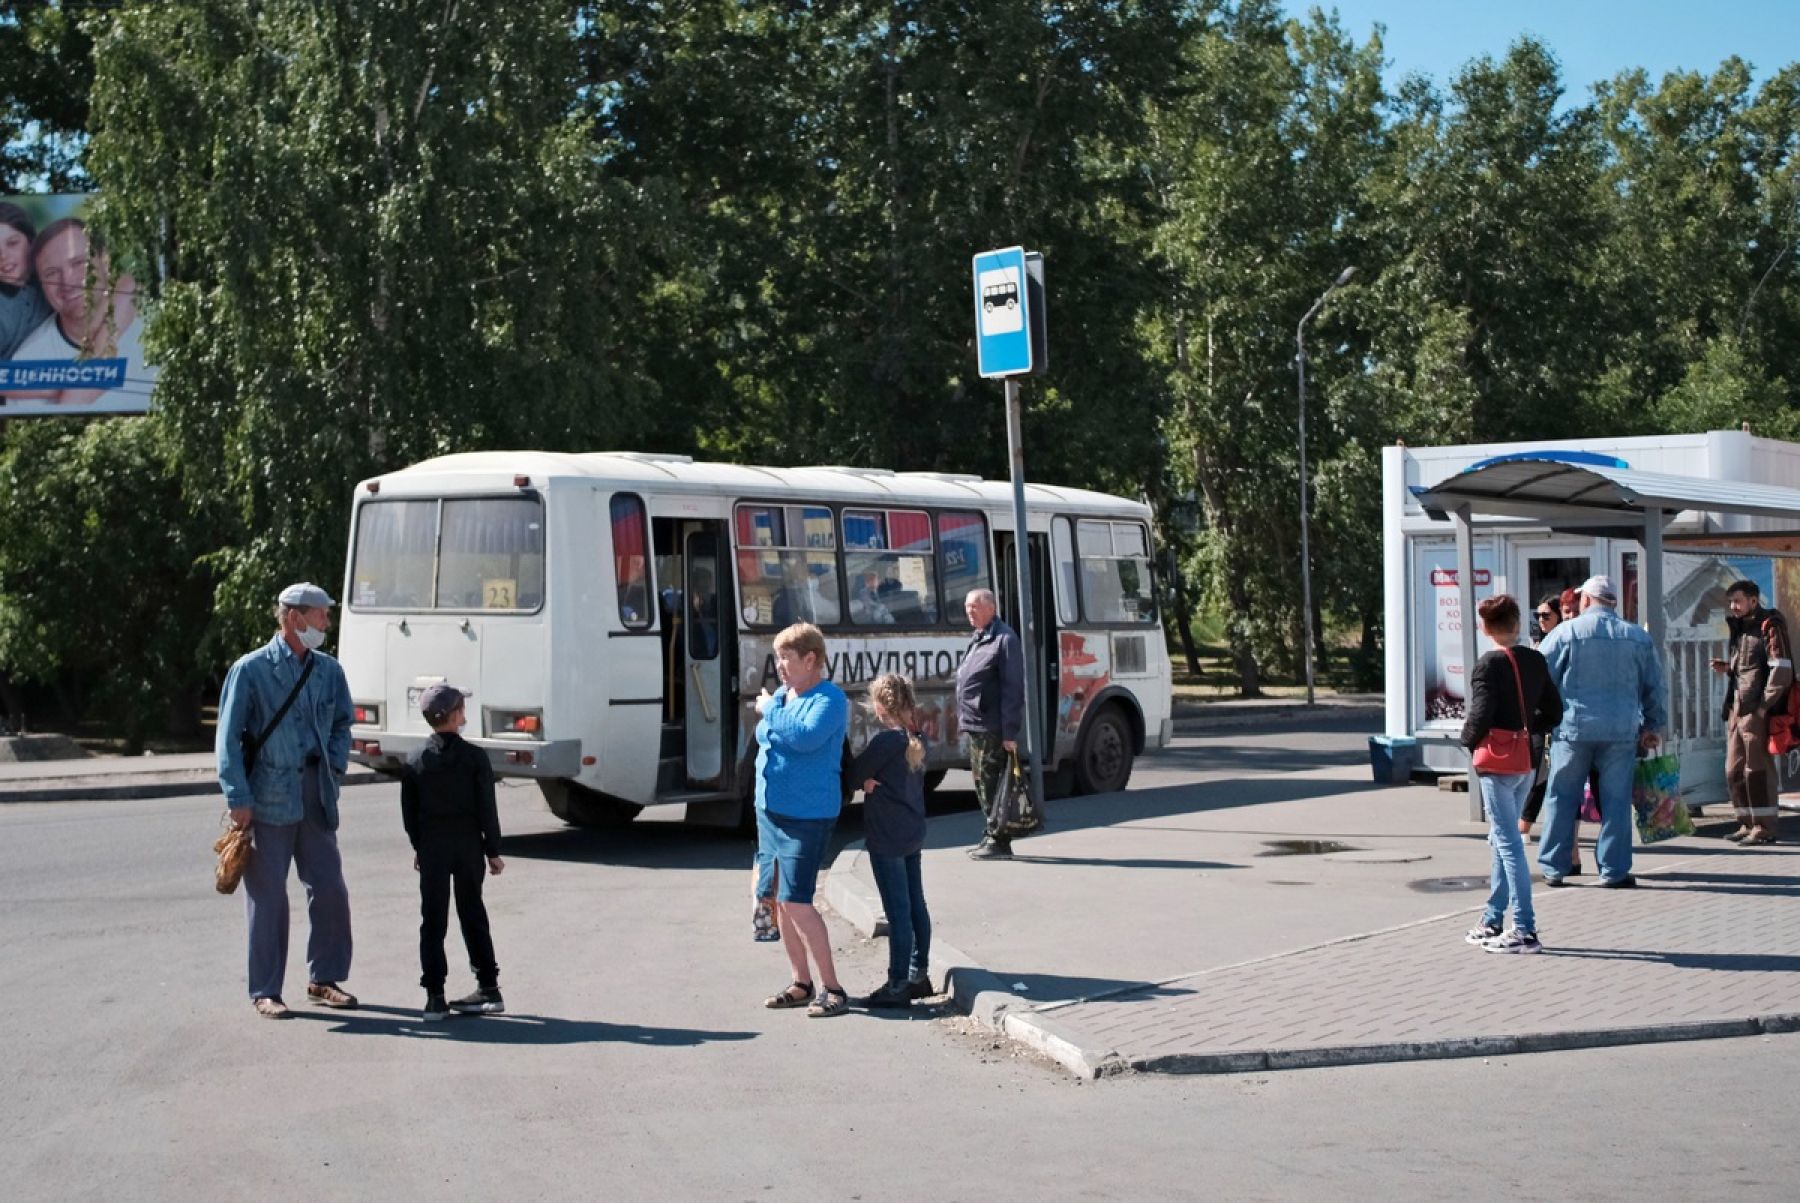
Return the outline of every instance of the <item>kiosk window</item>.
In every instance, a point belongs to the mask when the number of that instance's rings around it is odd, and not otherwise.
[[[837,570],[835,519],[831,510],[825,506],[738,505],[735,521],[740,609],[744,622],[750,626],[784,628],[800,621],[823,626],[839,623],[842,610]]]

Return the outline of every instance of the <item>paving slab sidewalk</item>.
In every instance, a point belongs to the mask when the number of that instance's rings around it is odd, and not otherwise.
[[[1092,800],[1120,817],[1116,823],[1067,818],[1068,828],[1015,847],[1022,859],[999,865],[967,862],[957,845],[974,834],[974,816],[940,817],[943,839],[926,853],[927,894],[935,913],[934,960],[963,1008],[1086,1077],[1122,1071],[1214,1073],[1520,1052],[1800,1030],[1800,847],[1741,850],[1698,837],[1639,850],[1637,890],[1534,889],[1546,953],[1521,956],[1484,953],[1461,940],[1484,899],[1488,852],[1479,826],[1462,820],[1463,804],[1423,787],[1374,788],[1348,768],[1238,776]],[[881,911],[858,846],[851,846],[826,880],[826,901],[865,933],[883,929]],[[1356,855],[1261,859],[1282,832],[1356,842]]]

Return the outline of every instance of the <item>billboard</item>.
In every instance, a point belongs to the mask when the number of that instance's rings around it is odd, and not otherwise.
[[[145,413],[157,372],[144,363],[142,344],[142,294],[137,280],[88,229],[84,216],[90,194],[13,196],[0,198],[0,418]]]

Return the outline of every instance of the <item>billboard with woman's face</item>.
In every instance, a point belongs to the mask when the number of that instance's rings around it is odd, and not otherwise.
[[[142,343],[142,294],[134,274],[113,261],[104,244],[90,231],[83,215],[89,195],[10,196],[0,200],[0,418],[63,415],[142,413],[148,409],[156,372],[144,362]]]

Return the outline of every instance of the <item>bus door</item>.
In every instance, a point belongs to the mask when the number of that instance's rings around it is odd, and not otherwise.
[[[1035,729],[1040,758],[1047,772],[1055,767],[1054,749],[1047,742],[1054,733],[1059,670],[1047,542],[1045,534],[1033,532],[1029,537],[1028,550],[1031,575],[1036,638],[1033,646],[1026,648],[1026,671],[1032,674],[1032,683],[1039,701],[1040,713]],[[1001,583],[1000,615],[1025,640],[1025,630],[1018,605],[1017,564],[1014,537],[1011,531],[995,531],[995,544]]]
[[[720,604],[719,590],[728,580],[722,560],[726,534],[724,522],[684,522],[684,548],[683,617],[680,627],[685,652],[686,676],[684,693],[686,778],[689,788],[723,788],[734,712],[727,690],[736,678],[726,660],[734,642],[729,619],[733,607]]]

